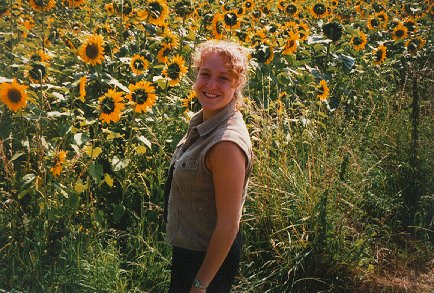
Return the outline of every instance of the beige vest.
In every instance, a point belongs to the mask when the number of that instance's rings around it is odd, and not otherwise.
[[[205,164],[205,157],[208,150],[216,144],[222,141],[231,141],[238,145],[245,154],[247,162],[243,193],[243,203],[246,195],[248,180],[252,166],[252,151],[250,137],[241,113],[235,110],[233,101],[211,118],[202,123],[202,110],[191,118],[188,132],[178,144],[171,161],[174,167],[168,206],[168,215],[166,229],[166,239],[169,244],[191,250],[206,251],[212,234],[216,224],[216,208],[214,187],[212,177]],[[199,137],[184,151],[182,147],[192,131],[197,131]]]

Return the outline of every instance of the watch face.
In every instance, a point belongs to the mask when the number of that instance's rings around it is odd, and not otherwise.
[[[200,283],[198,279],[194,279],[193,281],[193,285],[195,288],[199,288],[201,284]]]

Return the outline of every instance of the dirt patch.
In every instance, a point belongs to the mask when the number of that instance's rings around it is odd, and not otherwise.
[[[417,293],[430,293],[434,292],[434,258],[431,261],[406,267],[401,265],[392,270],[389,268],[386,270],[384,269],[377,273],[370,273],[362,280],[357,284],[357,288],[355,288],[354,292],[393,292],[402,293],[406,292]]]

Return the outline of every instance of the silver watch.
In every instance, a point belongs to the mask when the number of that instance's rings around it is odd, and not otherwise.
[[[199,279],[195,278],[194,277],[193,283],[193,287],[196,288],[203,289],[207,289],[207,286],[201,283]]]

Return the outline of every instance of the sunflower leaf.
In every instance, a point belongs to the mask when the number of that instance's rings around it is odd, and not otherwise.
[[[126,211],[126,207],[121,204],[117,205],[115,205],[113,212],[113,220],[115,223],[119,221],[124,215]]]
[[[90,176],[94,179],[99,180],[102,178],[103,174],[103,168],[101,164],[92,163],[89,167],[88,172]]]
[[[128,159],[121,159],[116,156],[115,155],[112,159],[112,160],[111,164],[114,172],[119,171],[125,168],[129,165],[130,160]]]
[[[150,149],[151,149],[151,143],[148,139],[143,136],[139,136],[138,139],[142,142]]]
[[[124,91],[128,93],[130,93],[130,90],[125,86],[120,83],[117,79],[113,78],[110,74],[106,73],[103,73],[103,77],[102,81],[105,82],[110,85],[115,85]]]

